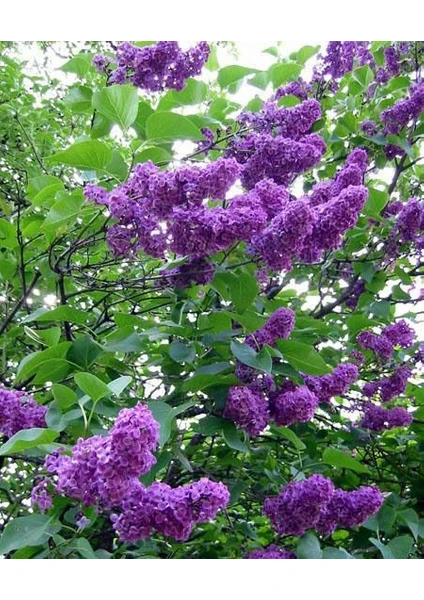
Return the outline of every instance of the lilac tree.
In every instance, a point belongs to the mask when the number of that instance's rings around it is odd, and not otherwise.
[[[187,49],[176,42],[62,43],[61,50],[69,55],[57,79],[50,70],[57,43],[30,46],[45,59],[39,73],[21,61],[23,44],[3,43],[3,100],[0,109],[1,168],[0,289],[2,364],[0,376],[0,553],[7,558],[299,558],[422,558],[424,550],[423,480],[424,396],[421,388],[423,360],[421,320],[424,231],[422,143],[424,124],[423,42],[329,42],[325,48],[306,46],[285,57],[282,46],[267,48],[271,63],[267,71],[219,62],[231,55],[231,45],[201,42]]]

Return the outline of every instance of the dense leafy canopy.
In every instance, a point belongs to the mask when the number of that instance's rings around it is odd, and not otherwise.
[[[424,393],[422,389],[422,291],[424,232],[422,141],[424,126],[423,42],[331,42],[327,49],[308,45],[285,57],[284,46],[268,47],[269,65],[266,71],[239,64],[232,44],[218,43],[181,50],[175,43],[1,43],[0,110],[0,346],[0,554],[10,558],[294,558],[422,558],[424,551]]]

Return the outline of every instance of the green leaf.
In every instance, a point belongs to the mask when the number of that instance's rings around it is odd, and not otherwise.
[[[284,359],[293,367],[301,372],[312,375],[316,375],[327,374],[331,372],[331,368],[327,365],[321,356],[310,346],[303,343],[290,340],[278,340],[277,345],[278,349],[282,352]]]
[[[68,350],[71,345],[71,342],[60,342],[62,343],[42,351],[36,352],[26,356],[21,362],[17,371],[17,379],[22,380],[30,377],[36,374],[39,376],[39,369],[46,363],[53,359],[59,359],[65,362],[67,362],[65,358]]]
[[[191,120],[185,116],[171,112],[159,111],[152,114],[146,121],[146,138],[152,140],[163,140],[172,141],[178,139],[201,139],[202,135],[199,128],[195,126]]]
[[[327,448],[323,454],[323,462],[332,466],[349,469],[358,473],[369,473],[368,467],[362,464],[357,460],[350,456],[346,454],[340,450],[332,448]]]
[[[133,85],[112,85],[97,92],[93,95],[92,106],[111,121],[119,125],[122,129],[126,130],[133,124],[137,117],[138,111],[138,104],[139,100],[137,90]]]
[[[395,558],[392,553],[390,549],[390,548],[381,542],[377,539],[373,538],[369,538],[369,540],[375,547],[379,549],[384,559],[393,559]]]
[[[331,547],[327,547],[323,549],[323,554],[322,558],[325,559],[353,559],[354,557],[345,550],[346,549],[340,548]]]
[[[169,348],[169,354],[172,359],[177,362],[181,364],[187,363],[191,363],[195,360],[196,356],[196,351],[194,347],[189,345],[182,342],[173,342]]]
[[[42,227],[43,230],[54,230],[60,227],[72,219],[77,217],[80,213],[81,209],[85,202],[85,199],[81,190],[77,190],[69,194],[63,192],[59,192],[60,199],[54,204],[47,215]]]
[[[382,210],[386,205],[389,199],[388,193],[374,188],[369,188],[369,195],[364,209],[364,213],[369,216],[374,217],[379,217]]]
[[[274,65],[268,70],[269,74],[269,77],[275,88],[280,86],[285,83],[298,79],[299,76],[302,70],[302,66],[294,62],[283,63]]]
[[[353,79],[357,82],[364,88],[368,87],[370,83],[374,80],[374,74],[372,70],[369,65],[365,65],[352,71],[352,75]]]
[[[161,111],[170,109],[176,106],[193,105],[199,104],[206,100],[208,93],[208,87],[204,82],[193,79],[188,79],[186,85],[186,86],[183,90],[179,91],[170,90],[160,101],[157,110]]]
[[[171,434],[173,421],[178,414],[180,414],[193,405],[194,403],[190,401],[183,404],[176,408],[172,407],[163,401],[157,400],[153,400],[147,403],[149,408],[153,415],[153,416],[160,426],[160,434],[159,443],[161,447],[167,442]]]
[[[240,452],[251,452],[245,442],[240,439],[239,433],[234,424],[230,421],[226,421],[222,428],[222,434],[225,441],[229,447]]]
[[[42,322],[47,321],[67,321],[71,323],[84,324],[87,319],[87,312],[67,306],[60,306],[51,310],[42,308],[29,315],[23,319],[23,323],[38,321]]]
[[[407,509],[398,513],[398,517],[406,523],[414,536],[415,540],[419,537],[419,518],[417,512],[412,509]]]
[[[86,111],[91,109],[92,91],[90,87],[84,86],[79,85],[71,88],[63,100],[64,104],[74,113],[82,113]]]
[[[246,344],[233,340],[232,339],[230,346],[233,356],[243,363],[260,371],[270,374],[272,371],[272,359],[268,351],[265,347],[258,353],[252,348]]]
[[[82,373],[77,373],[74,377],[76,383],[81,390],[96,402],[102,398],[106,396],[110,395],[111,391],[106,383],[105,383],[96,376],[90,373]]]
[[[77,404],[78,400],[75,392],[66,386],[62,384],[55,383],[52,387],[52,392],[58,406],[61,411],[65,411],[72,406]]]
[[[392,554],[394,559],[407,559],[412,550],[413,544],[413,538],[409,535],[402,535],[404,536],[399,536],[393,539],[388,543],[388,547]]]
[[[51,164],[63,164],[84,170],[103,170],[110,162],[112,158],[112,152],[110,148],[106,143],[95,140],[90,140],[75,143],[63,151],[46,158]]]
[[[315,535],[311,533],[308,533],[303,536],[300,539],[297,546],[296,552],[299,559],[323,559],[323,553],[320,547],[319,541]]]
[[[259,293],[259,289],[256,278],[252,275],[246,272],[232,272],[227,271],[217,273],[211,285],[219,285],[222,283],[228,288],[228,296],[231,300],[236,308],[237,312],[242,313],[248,308],[249,308]]]
[[[7,248],[11,249],[15,248],[18,244],[15,227],[10,222],[5,219],[0,219],[0,248]]]
[[[101,347],[92,340],[87,334],[75,340],[68,352],[67,357],[70,361],[84,369],[87,370],[95,360],[101,351]]]
[[[231,65],[223,68],[219,70],[218,77],[218,82],[221,88],[227,88],[232,84],[242,79],[246,76],[253,73],[260,73],[257,69],[250,68],[239,65]]]
[[[108,387],[111,391],[113,395],[118,396],[126,389],[131,382],[133,377],[129,376],[122,376],[112,381],[107,384]]]
[[[50,429],[44,428],[33,428],[31,429],[21,430],[14,435],[5,443],[0,446],[0,456],[2,456],[21,453],[30,448],[36,448],[43,444],[51,443],[58,435],[58,433]]]
[[[203,435],[207,436],[211,436],[216,434],[221,431],[226,422],[225,420],[211,415],[199,420],[197,428],[199,432]]]
[[[302,450],[306,448],[306,446],[293,431],[287,427],[279,427],[275,429],[279,432],[277,433],[290,441],[297,450]]]
[[[91,62],[94,54],[88,53],[79,53],[59,68],[65,72],[76,73],[80,77],[84,77],[88,72],[92,66]]]
[[[187,392],[192,392],[201,391],[214,386],[227,386],[236,385],[240,383],[238,379],[233,374],[223,375],[218,378],[212,374],[202,374],[196,372],[193,376],[183,382],[182,391]]]
[[[60,523],[54,523],[51,517],[45,515],[33,514],[28,516],[15,518],[7,524],[0,540],[0,554],[6,554],[13,550],[30,546],[38,546],[46,543],[51,536],[58,532],[61,528]]]

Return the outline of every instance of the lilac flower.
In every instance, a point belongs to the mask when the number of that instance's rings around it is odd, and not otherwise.
[[[261,257],[261,258],[268,267],[275,270],[291,270],[292,266],[292,259],[303,251],[305,238],[312,233],[315,216],[311,208],[306,201],[298,200],[289,203],[271,222],[259,235],[253,237],[251,246],[253,252]]]
[[[139,476],[148,472],[156,461],[152,453],[157,447],[159,426],[146,406],[139,404],[133,408],[121,410],[112,428],[106,436],[97,435],[86,439],[80,438],[72,449],[71,455],[53,453],[44,460],[47,471],[55,475],[57,479],[55,489],[56,493],[75,498],[81,501],[87,506],[92,505],[110,507],[118,505],[131,491],[138,481]]]
[[[371,398],[380,391],[380,397],[382,402],[388,402],[405,391],[408,381],[408,379],[411,375],[411,370],[408,366],[404,365],[396,370],[392,376],[368,383],[364,386],[363,391],[364,395]]]
[[[264,513],[270,520],[273,527],[278,534],[301,536],[310,528],[314,528],[318,520],[322,506],[328,503],[334,493],[334,486],[331,481],[319,474],[314,474],[306,479],[296,482],[292,482],[283,488],[278,496],[266,499],[264,503]]]
[[[39,509],[44,512],[53,506],[53,501],[48,489],[49,483],[48,479],[42,479],[38,484],[34,486],[31,492],[31,500],[32,506],[38,505]]]
[[[317,531],[322,534],[327,535],[331,534],[337,527],[348,528],[361,525],[370,517],[377,513],[384,501],[384,497],[376,486],[367,487],[363,486],[358,489],[353,491],[336,490],[327,504],[323,507],[316,526]]]
[[[282,425],[287,426],[297,422],[308,422],[313,418],[315,410],[319,403],[318,397],[305,386],[300,386],[292,391],[283,391],[277,390],[271,397],[271,415],[277,425]]]
[[[229,391],[224,416],[232,420],[239,426],[244,429],[253,437],[259,435],[269,423],[269,414],[268,403],[262,393],[242,386],[232,386]]]
[[[378,129],[374,121],[370,120],[364,120],[361,124],[361,129],[366,135],[370,137],[375,135],[378,133]]]
[[[109,82],[120,84],[130,82],[137,87],[151,91],[160,91],[167,88],[181,90],[185,87],[187,79],[200,73],[209,56],[210,48],[206,42],[202,42],[185,52],[180,49],[177,42],[171,41],[161,41],[156,44],[141,48],[133,45],[128,42],[124,42],[118,46],[115,59],[118,68],[112,72]],[[94,57],[93,64],[99,69],[105,65],[105,57],[99,55]]]
[[[33,397],[22,391],[10,390],[0,387],[0,433],[7,437],[11,437],[20,430],[32,428],[42,428],[46,427],[45,416],[48,410],[46,406],[39,405]]]
[[[169,285],[173,287],[182,288],[189,287],[191,284],[204,285],[212,281],[215,273],[215,266],[203,258],[190,258],[188,261],[177,267],[170,269],[165,269],[161,271],[162,278],[159,283]]]
[[[393,344],[387,336],[383,335],[378,335],[368,330],[364,330],[357,337],[357,341],[360,346],[365,349],[369,349],[373,351],[376,357],[384,361],[390,359],[393,354],[394,348]]]
[[[321,376],[316,376],[304,375],[303,377],[307,386],[317,397],[320,402],[330,402],[334,396],[340,396],[346,393],[352,383],[358,379],[359,373],[357,366],[352,363],[344,363],[337,366],[333,371],[333,373]]]
[[[395,324],[388,326],[383,329],[382,334],[386,336],[394,345],[398,345],[404,348],[408,348],[414,343],[416,334],[414,330],[410,327],[404,319],[402,319]]]
[[[381,119],[385,127],[383,133],[386,134],[397,134],[412,121],[418,118],[424,109],[424,84],[421,83],[411,85],[409,98],[396,102],[392,107],[388,108],[381,113]]]
[[[306,100],[311,89],[311,85],[307,83],[301,79],[289,83],[283,87],[279,88],[275,93],[274,100],[278,100],[285,96],[290,95],[294,96],[302,100]]]
[[[104,55],[99,54],[93,57],[92,63],[95,68],[98,72],[105,72],[106,68],[110,64],[111,60],[110,58]]]
[[[295,554],[284,549],[280,548],[274,544],[272,544],[265,549],[261,549],[255,550],[244,556],[245,559],[295,559],[297,558]]]
[[[403,427],[412,423],[414,417],[407,410],[401,407],[396,407],[391,409],[387,409],[374,404],[368,403],[365,408],[363,416],[359,424],[360,427],[374,431],[382,431],[398,427]]]
[[[276,341],[280,339],[287,339],[293,330],[295,323],[295,313],[290,309],[281,307],[272,313],[265,324],[260,329],[255,331],[253,335],[246,338],[246,343],[254,348],[257,347],[261,348],[266,344],[274,346]]]
[[[165,536],[171,537],[179,541],[187,540],[194,526],[198,523],[206,522],[214,518],[219,510],[225,508],[229,501],[229,493],[225,485],[203,478],[197,482],[173,488],[163,483],[156,482],[145,489],[141,484],[134,488],[133,494],[123,501],[120,513],[115,513],[111,517],[114,528],[122,541],[134,542],[149,537],[153,531]]]

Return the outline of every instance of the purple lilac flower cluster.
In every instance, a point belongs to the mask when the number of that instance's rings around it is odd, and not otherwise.
[[[312,89],[311,85],[303,80],[300,77],[297,81],[293,81],[282,87],[277,90],[274,95],[273,99],[276,101],[288,95],[294,96],[301,100],[307,100],[308,96]]]
[[[411,375],[412,371],[408,366],[404,365],[397,369],[391,376],[370,382],[364,385],[363,392],[365,396],[371,398],[378,394],[382,402],[390,402],[390,401],[404,392],[408,383],[408,379]]]
[[[134,408],[121,410],[113,426],[106,436],[96,435],[86,439],[79,438],[70,455],[56,453],[48,456],[45,462],[46,470],[57,478],[55,491],[60,494],[78,499],[86,505],[109,507],[118,505],[137,485],[139,476],[148,472],[156,461],[152,453],[156,449],[159,437],[159,426],[146,406],[138,403]]]
[[[173,171],[161,171],[150,161],[137,165],[128,181],[109,193],[95,185],[86,186],[84,191],[86,198],[107,206],[111,214],[118,222],[108,229],[108,242],[115,256],[125,256],[141,249],[148,254],[160,258],[168,248],[183,256],[191,252],[197,257],[203,257],[235,241],[250,228],[254,231],[267,218],[259,200],[255,194],[238,197],[227,210],[218,207],[210,209],[205,206],[207,199],[224,200],[227,192],[237,179],[239,172],[239,166],[234,159],[219,159],[203,167],[182,167]]]
[[[318,63],[314,68],[312,82],[317,83],[321,82],[326,76],[334,80],[340,79],[347,73],[352,71],[356,60],[358,60],[359,65],[369,64],[371,65],[375,64],[373,57],[369,49],[369,42],[339,41],[332,41],[327,44],[325,55],[318,55]]]
[[[149,537],[155,531],[160,534],[171,537],[179,541],[187,540],[194,526],[199,523],[207,522],[214,518],[219,510],[226,507],[230,498],[228,490],[225,485],[203,478],[197,482],[173,488],[164,483],[156,482],[147,488],[140,485],[134,489],[134,493],[122,502],[122,512],[111,515],[113,526],[122,541],[133,542]]]
[[[408,325],[406,321],[402,319],[395,324],[389,326],[382,329],[381,334],[376,334],[369,330],[362,331],[357,337],[357,342],[362,348],[372,350],[377,358],[383,361],[390,359],[393,354],[395,346],[399,346],[403,348],[408,348],[412,346],[415,340],[415,331]]]
[[[173,287],[182,288],[188,287],[192,284],[200,285],[204,285],[212,281],[215,273],[215,266],[209,262],[204,258],[194,258],[196,257],[188,259],[185,263],[171,269],[163,269],[160,273],[162,277],[158,282],[158,284],[166,284]]]
[[[319,403],[318,397],[305,386],[298,386],[287,390],[283,388],[276,391],[270,397],[270,409],[271,415],[277,425],[287,426],[297,422],[307,422],[311,420]]]
[[[22,391],[10,390],[0,387],[0,433],[7,437],[11,437],[19,431],[24,429],[35,428],[42,428],[46,427],[45,416],[47,411],[47,407],[39,405],[33,397]]]
[[[289,202],[283,208],[271,221],[263,231],[252,239],[251,250],[260,256],[267,266],[276,270],[291,270],[293,257],[308,263],[320,260],[324,251],[335,249],[340,246],[343,236],[347,230],[354,226],[365,203],[368,194],[367,190],[362,184],[367,165],[367,152],[360,148],[356,148],[349,155],[344,166],[333,180],[319,183],[314,186],[310,195],[299,200]]]
[[[266,499],[264,505],[264,513],[270,520],[276,532],[281,535],[288,535],[301,536],[309,529],[314,529],[323,534],[327,535],[333,532],[337,526],[342,527],[351,527],[360,525],[379,510],[384,500],[383,496],[377,487],[361,487],[357,490],[348,492],[335,488],[331,480],[319,474],[315,474],[299,482],[292,482],[283,488],[278,496]]]
[[[410,425],[413,420],[412,414],[402,407],[396,407],[388,409],[369,402],[365,407],[363,415],[359,423],[360,427],[378,432],[398,427],[404,427]]]
[[[424,84],[421,83],[411,85],[409,97],[408,99],[398,101],[391,107],[383,111],[380,116],[384,126],[383,132],[385,135],[389,134],[393,134],[397,135],[400,131],[410,123],[419,117],[424,110]]]
[[[245,559],[295,559],[297,558],[295,554],[291,552],[284,549],[280,548],[274,544],[272,544],[265,549],[255,550],[244,556]]]
[[[161,41],[156,44],[145,47],[139,47],[127,42],[122,43],[117,47],[115,59],[111,60],[101,54],[94,57],[93,63],[97,70],[104,71],[112,63],[116,64],[116,68],[109,73],[109,82],[119,84],[131,83],[135,86],[153,92],[169,89],[181,90],[185,87],[187,79],[200,73],[209,56],[210,50],[209,45],[203,41],[184,52],[175,41]]]
[[[287,185],[293,181],[295,176],[309,169],[319,162],[326,149],[325,143],[319,135],[310,133],[312,126],[321,116],[320,104],[314,99],[305,100],[293,108],[279,107],[275,98],[265,103],[260,111],[255,113],[246,112],[239,115],[239,124],[250,131],[247,135],[241,134],[232,140],[227,151],[227,155],[233,157],[242,165],[241,174],[241,181],[245,188],[252,190],[257,182],[270,177],[278,185]]]
[[[320,376],[303,375],[305,383],[309,390],[315,394],[319,402],[324,402],[329,403],[333,397],[345,394],[349,388],[359,377],[359,371],[357,366],[352,363],[345,363],[337,365],[331,374]]]
[[[234,386],[229,389],[224,416],[232,420],[239,426],[248,432],[252,437],[260,434],[268,424],[269,420],[269,411],[267,399],[261,391],[255,391],[244,386]]]
[[[156,482],[146,488],[139,482],[139,477],[148,472],[156,461],[152,453],[157,447],[159,436],[159,426],[146,406],[139,403],[134,408],[121,410],[113,426],[106,436],[93,436],[87,439],[80,439],[72,449],[70,456],[57,453],[46,457],[45,468],[55,479],[54,492],[80,500],[87,506],[93,505],[98,509],[114,509],[111,520],[122,541],[134,542],[151,535],[152,531],[181,540],[186,540],[197,523],[204,523],[215,517],[219,509],[225,508],[229,501],[229,492],[225,485],[204,478],[197,482],[173,488],[163,483]],[[32,500],[44,511],[53,505],[47,488],[53,483],[47,478],[36,485],[32,492]]]
[[[330,500],[322,510],[315,526],[316,530],[323,535],[331,535],[337,527],[349,528],[361,525],[370,517],[377,513],[383,503],[384,498],[380,491],[377,487],[373,486],[367,487],[363,486],[358,489],[353,491],[345,491],[341,489],[336,489],[333,494]]]
[[[398,242],[402,244],[411,242],[415,244],[418,250],[422,250],[424,246],[424,204],[417,198],[411,198],[405,203],[399,202],[390,208],[389,213],[384,216],[397,215],[396,221],[392,231],[391,238],[389,241],[389,246],[393,245],[396,253]]]
[[[254,332],[252,336],[247,336],[246,343],[254,349],[262,348],[265,344],[272,346],[280,339],[288,339],[292,332],[295,324],[295,313],[290,309],[282,307],[273,312],[265,324],[259,329]]]

